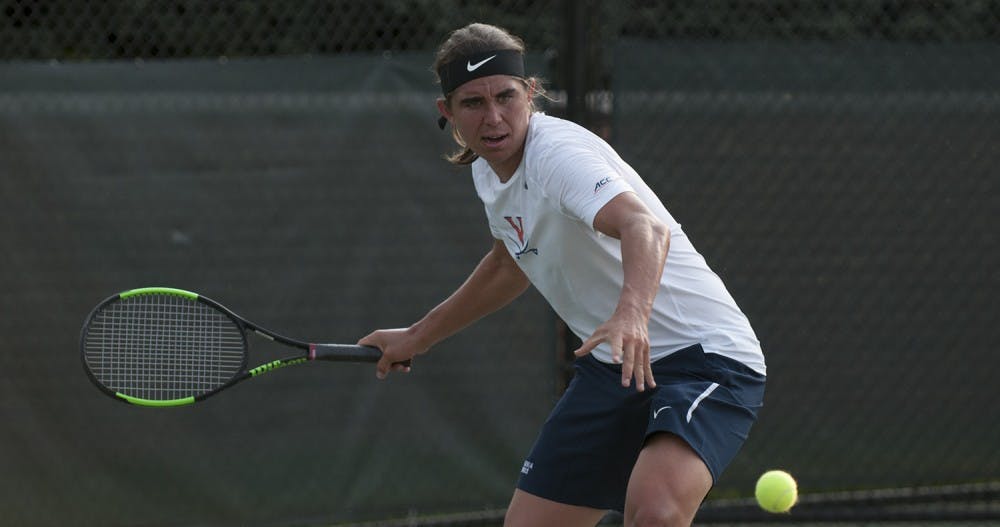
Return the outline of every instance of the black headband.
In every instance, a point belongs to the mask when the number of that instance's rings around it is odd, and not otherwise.
[[[517,50],[495,50],[459,57],[441,66],[437,71],[443,94],[447,95],[466,82],[481,77],[500,74],[509,75],[524,78],[523,55]]]

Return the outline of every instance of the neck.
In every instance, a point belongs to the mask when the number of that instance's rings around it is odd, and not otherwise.
[[[522,156],[517,156],[515,160],[510,160],[502,165],[495,165],[491,163],[489,164],[491,168],[497,175],[500,182],[505,183],[511,179],[515,173],[520,163],[523,153]]]

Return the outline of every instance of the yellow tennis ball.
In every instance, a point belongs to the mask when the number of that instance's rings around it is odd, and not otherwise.
[[[756,484],[755,496],[761,508],[771,513],[781,513],[789,511],[796,502],[798,497],[797,483],[789,473],[781,470],[770,470],[761,475]]]

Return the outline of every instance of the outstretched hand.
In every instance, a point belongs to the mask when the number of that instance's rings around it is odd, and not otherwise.
[[[357,341],[359,345],[372,346],[379,348],[382,352],[382,356],[376,366],[376,378],[385,379],[390,371],[409,373],[411,369],[412,358],[416,355],[427,352],[427,348],[417,343],[415,339],[406,328],[377,330]]]
[[[603,342],[607,342],[611,348],[612,359],[614,363],[622,365],[622,387],[629,387],[634,377],[635,387],[639,392],[644,391],[646,387],[656,388],[650,361],[650,348],[647,328],[645,324],[637,322],[634,317],[623,316],[616,313],[613,317],[597,328],[594,332],[573,354],[579,358],[589,353]]]

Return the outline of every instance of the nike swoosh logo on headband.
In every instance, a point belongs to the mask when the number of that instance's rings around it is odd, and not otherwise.
[[[467,62],[467,71],[472,72],[474,71],[484,64],[495,58],[498,55],[493,55],[475,64],[470,63],[472,62]]]

